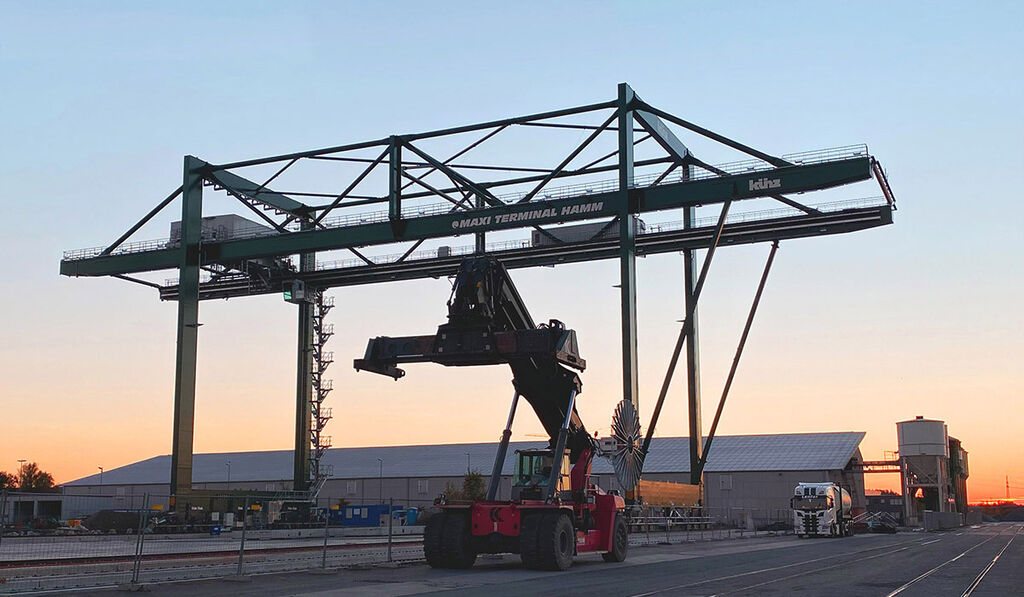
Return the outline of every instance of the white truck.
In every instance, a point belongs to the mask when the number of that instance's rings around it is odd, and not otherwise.
[[[818,482],[816,483],[800,483],[796,486],[791,502],[793,513],[794,532],[801,537],[817,536],[840,537],[851,535],[851,518],[852,500],[849,492],[830,482]]]

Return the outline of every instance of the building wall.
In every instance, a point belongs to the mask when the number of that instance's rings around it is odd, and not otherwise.
[[[793,489],[799,482],[839,482],[852,493],[854,508],[865,507],[863,475],[838,470],[834,471],[780,471],[706,472],[704,502],[713,514],[746,511],[757,514],[757,518],[776,517],[781,510],[788,512]],[[461,489],[463,476],[438,477],[332,478],[326,482],[319,495],[320,500],[334,502],[340,499],[354,505],[379,503],[392,498],[397,505],[424,506],[432,504],[449,483]],[[149,504],[160,504],[168,508],[168,485],[107,485],[69,486],[64,488],[66,496],[74,496],[85,505],[89,498],[99,499],[103,496],[110,500],[108,507],[118,508],[129,507],[147,498]],[[196,483],[195,488],[210,491],[224,490],[285,491],[292,489],[290,480],[271,481]],[[688,482],[689,472],[646,474],[645,479],[659,481]],[[607,491],[620,489],[612,473],[593,475],[594,482]],[[497,499],[509,499],[511,492],[511,476],[502,476]],[[490,479],[485,474],[485,484]]]
[[[752,511],[763,515],[782,516],[783,511],[789,513],[791,496],[796,485],[801,482],[825,482],[831,480],[827,471],[756,471],[752,472],[705,472],[705,506],[714,514],[731,511]]]

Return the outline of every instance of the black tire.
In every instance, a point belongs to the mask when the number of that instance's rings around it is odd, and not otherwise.
[[[471,547],[467,516],[457,514],[445,513],[442,529],[442,558],[444,563],[443,567],[450,568],[466,569],[472,567],[475,562],[477,554]]]
[[[612,550],[601,555],[605,562],[622,562],[627,558],[629,542],[628,535],[628,527],[622,515],[616,515],[612,531]]]
[[[523,512],[521,519],[520,538],[520,555],[523,566],[529,569],[540,569],[540,559],[538,541],[538,533],[540,524],[544,517],[544,512],[531,513]]]
[[[424,530],[424,537],[423,541],[425,557],[427,564],[434,568],[446,568],[444,557],[443,542],[442,536],[444,523],[447,516],[445,513],[436,513],[428,519],[427,523]]]
[[[538,534],[538,542],[540,558],[540,568],[546,570],[563,571],[572,566],[575,549],[575,542],[576,534],[572,523],[568,516],[559,511],[545,513],[541,522]]]

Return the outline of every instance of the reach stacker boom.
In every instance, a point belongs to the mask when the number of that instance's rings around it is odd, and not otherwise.
[[[355,368],[399,378],[404,375],[398,364],[430,361],[448,366],[507,364],[512,368],[515,393],[494,464],[486,499],[467,503],[440,503],[441,513],[430,518],[425,529],[424,548],[428,564],[440,568],[470,568],[479,553],[518,553],[528,569],[567,570],[577,553],[598,552],[610,563],[625,560],[629,543],[624,498],[604,491],[590,480],[591,463],[599,444],[588,434],[574,406],[583,386],[575,370],[582,371],[587,364],[579,355],[575,332],[556,320],[536,326],[502,263],[491,257],[476,257],[463,260],[455,277],[447,321],[434,335],[406,337],[378,337],[370,340],[364,358],[354,361]],[[497,491],[519,397],[527,400],[551,438],[546,449],[516,451],[511,500],[497,500]]]

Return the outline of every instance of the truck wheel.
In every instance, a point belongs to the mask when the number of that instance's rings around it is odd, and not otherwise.
[[[470,545],[470,534],[466,516],[455,514],[446,514],[442,530],[442,550],[445,567],[450,568],[469,568],[473,566],[477,555]]]
[[[538,533],[540,524],[544,517],[543,513],[528,513],[524,512],[521,518],[520,539],[520,555],[523,566],[529,569],[540,569],[540,560],[538,542]]]
[[[624,518],[620,515],[616,515],[612,531],[613,535],[612,540],[611,551],[602,554],[602,558],[607,562],[621,562],[625,560],[627,555],[629,543],[628,536],[628,528]]]
[[[538,535],[538,541],[540,557],[540,565],[541,569],[560,571],[568,569],[572,565],[575,548],[575,530],[569,517],[559,511],[546,513],[541,520]]]
[[[425,558],[429,566],[436,568],[445,568],[442,535],[443,529],[447,515],[443,513],[436,513],[429,518],[424,530],[424,537],[423,541]]]

